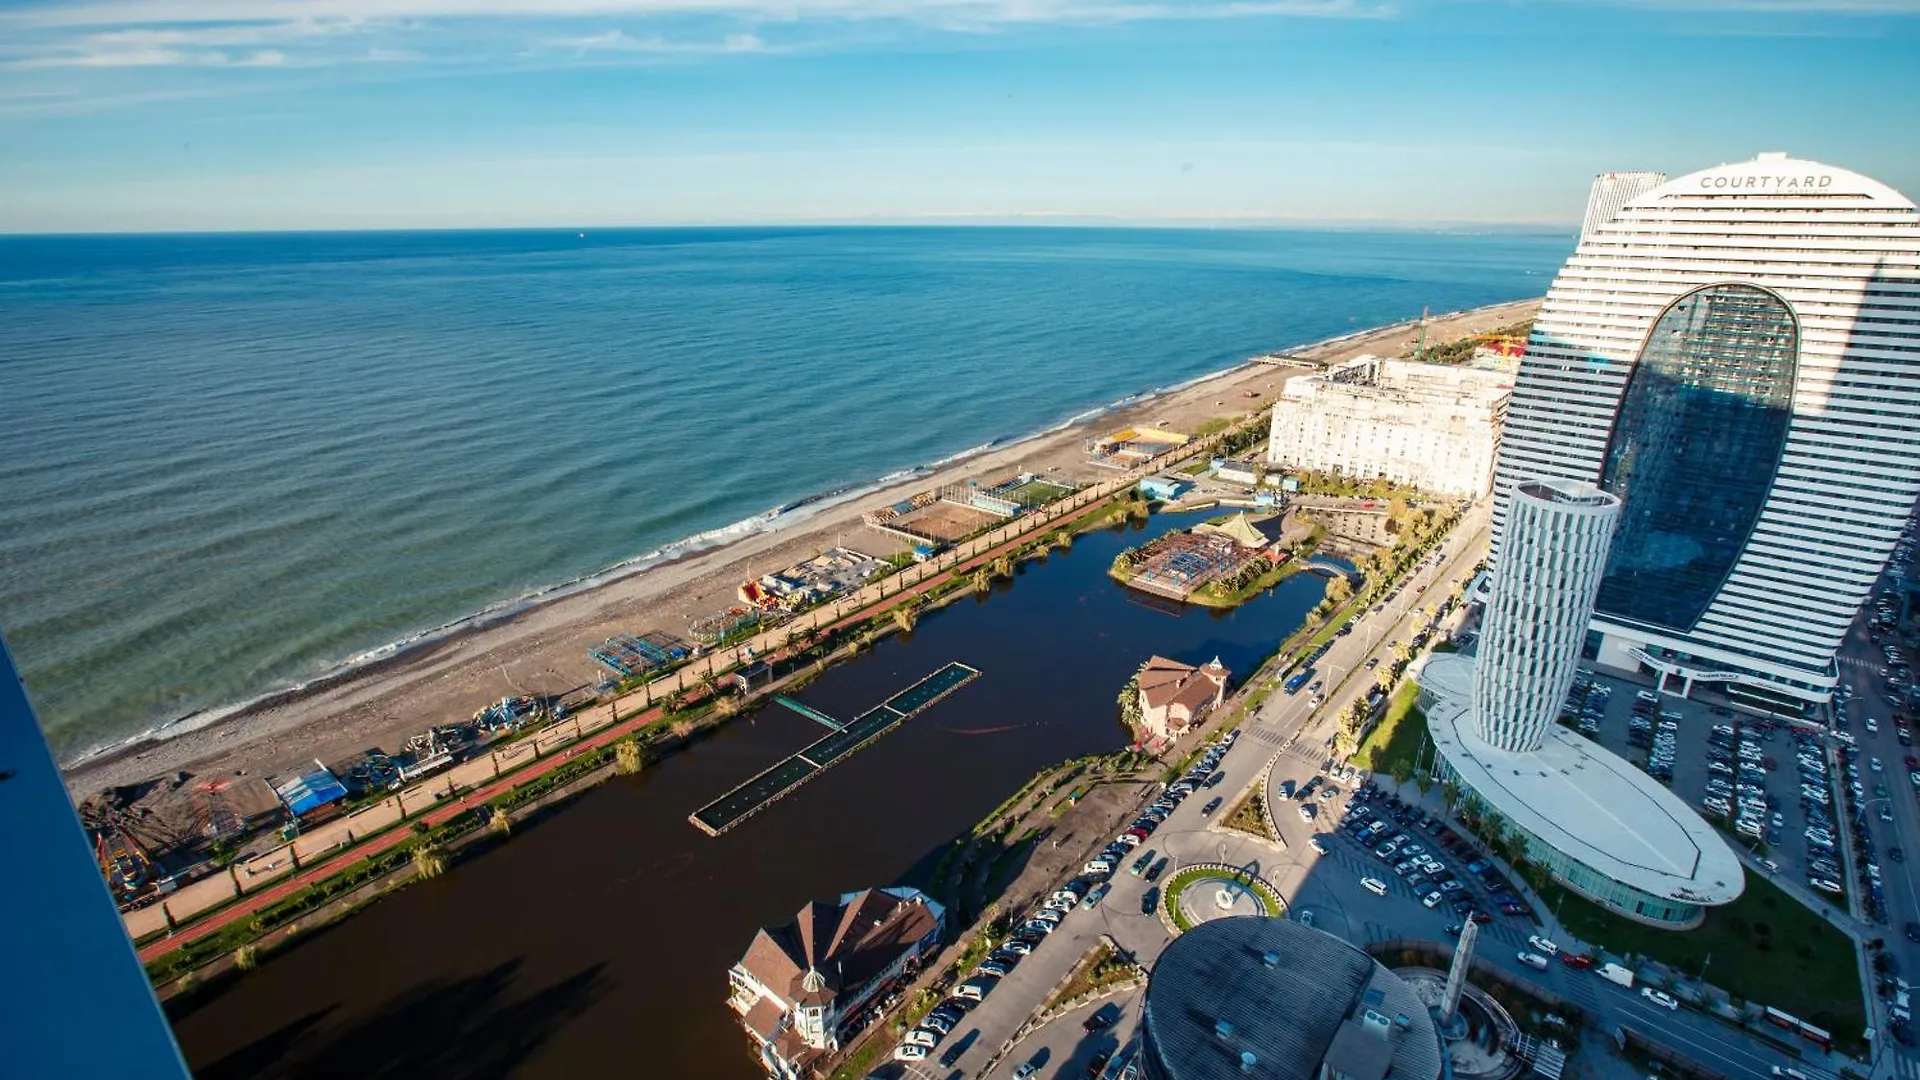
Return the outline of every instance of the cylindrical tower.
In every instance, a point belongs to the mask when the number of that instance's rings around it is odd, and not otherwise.
[[[1563,480],[1531,480],[1516,485],[1510,506],[1502,552],[1494,572],[1474,670],[1473,701],[1481,738],[1504,751],[1523,752],[1539,750],[1569,688],[1589,624],[1621,504],[1616,497],[1589,484]]]

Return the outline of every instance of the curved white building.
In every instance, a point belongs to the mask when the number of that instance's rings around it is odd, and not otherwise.
[[[1590,482],[1622,498],[1620,521],[1595,606],[1593,656],[1608,666],[1655,674],[1666,692],[1683,694],[1708,681],[1745,704],[1794,714],[1828,698],[1836,681],[1833,656],[1920,493],[1920,215],[1911,201],[1877,181],[1831,166],[1771,154],[1686,175],[1636,197],[1585,236],[1557,277],[1536,319],[1509,409],[1495,481],[1493,552],[1501,560],[1515,486],[1525,479],[1561,478]]]
[[[1482,620],[1473,688],[1478,736],[1503,751],[1528,752],[1540,749],[1572,683],[1621,505],[1619,499],[1588,484],[1569,481],[1525,481],[1515,487],[1508,507],[1506,545],[1492,578],[1492,594]]]
[[[1668,928],[1691,928],[1704,918],[1705,908],[1737,898],[1744,886],[1744,869],[1714,829],[1672,792],[1634,765],[1554,722],[1574,674],[1621,512],[1621,500],[1585,482],[1524,480],[1511,490],[1505,540],[1475,655],[1435,655],[1416,674],[1439,769],[1471,803],[1498,817],[1525,841],[1527,858],[1582,895],[1636,921]]]

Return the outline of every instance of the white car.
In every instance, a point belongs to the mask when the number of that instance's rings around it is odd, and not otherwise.
[[[1518,952],[1517,957],[1520,962],[1540,970],[1546,970],[1549,965],[1548,957],[1532,952]]]
[[[1663,991],[1657,990],[1651,987],[1642,987],[1641,996],[1652,1003],[1671,1010],[1677,1010],[1680,1005],[1675,998]]]
[[[1385,896],[1387,891],[1387,885],[1379,879],[1368,877],[1362,879],[1361,884],[1366,890],[1378,896]]]
[[[1422,898],[1422,904],[1429,909],[1435,908],[1443,900],[1443,894],[1437,890],[1430,892]]]
[[[1558,954],[1559,949],[1556,943],[1536,935],[1528,937],[1528,944],[1536,951],[1550,957]]]
[[[903,1043],[894,1049],[893,1058],[899,1061],[917,1061],[924,1060],[928,1055],[928,1047],[914,1043]]]
[[[907,1033],[903,1040],[905,1044],[918,1046],[924,1048],[931,1048],[937,1045],[940,1037],[935,1033],[925,1028],[915,1028]]]
[[[1326,855],[1330,850],[1326,842],[1320,836],[1316,835],[1309,838],[1309,845],[1317,854]]]

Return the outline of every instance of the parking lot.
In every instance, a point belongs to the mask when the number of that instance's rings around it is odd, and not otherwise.
[[[1708,819],[1722,824],[1729,841],[1762,855],[1772,874],[1791,877],[1840,900],[1846,876],[1832,782],[1834,766],[1822,739],[1732,709],[1653,693],[1645,687],[1606,675],[1581,672],[1561,719],[1661,780]]]

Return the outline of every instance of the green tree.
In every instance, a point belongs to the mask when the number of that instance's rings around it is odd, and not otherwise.
[[[1412,763],[1407,759],[1402,757],[1395,760],[1391,765],[1390,774],[1397,785],[1403,785],[1412,777],[1413,769]]]
[[[615,743],[615,771],[622,775],[631,775],[639,772],[644,764],[644,754],[636,737],[628,737]]]

